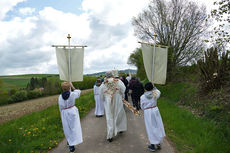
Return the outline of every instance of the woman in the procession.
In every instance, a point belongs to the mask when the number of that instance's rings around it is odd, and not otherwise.
[[[71,82],[63,82],[61,85],[63,91],[58,100],[60,113],[61,113],[61,117],[64,133],[68,143],[70,152],[74,152],[75,150],[75,145],[77,145],[83,142],[81,126],[80,121],[79,113],[77,107],[75,107],[75,99],[80,97],[81,90],[76,90],[74,86],[73,86]],[[70,90],[72,89],[73,91]]]
[[[124,110],[123,105],[122,98],[124,98],[125,86],[121,80],[119,79],[114,78],[112,72],[107,72],[106,75],[106,77],[104,81],[101,85],[100,88],[100,92],[101,98],[104,102],[106,119],[107,123],[107,140],[112,143],[113,137],[117,135],[117,133],[122,133],[122,132],[127,130],[127,123],[126,114]]]
[[[160,149],[161,147],[160,143],[162,142],[165,135],[164,127],[163,124],[161,116],[159,110],[157,106],[157,100],[160,96],[160,92],[156,87],[155,88],[151,82],[147,82],[145,86],[145,92],[141,97],[141,101],[140,99],[141,105],[141,109],[145,110],[144,111],[144,119],[147,133],[150,144],[148,147],[151,151],[155,151],[156,149]]]
[[[96,105],[95,112],[96,117],[102,117],[104,114],[104,103],[101,99],[100,95],[99,94],[99,90],[101,83],[101,79],[97,79],[96,84],[95,86],[94,84],[94,97]]]

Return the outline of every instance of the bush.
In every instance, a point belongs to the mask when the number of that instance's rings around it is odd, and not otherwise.
[[[42,94],[40,90],[31,90],[33,91],[28,91],[27,94],[28,99],[31,99],[39,97],[43,96],[42,95]]]
[[[206,51],[204,56],[203,59],[199,60],[198,63],[199,72],[200,80],[200,88],[201,93],[206,94],[213,91],[215,89],[219,89],[224,85],[228,84],[230,82],[229,78],[230,78],[229,70],[230,72],[230,61],[229,54],[230,52],[228,51],[225,53],[224,51],[220,56],[219,53],[220,51],[216,48],[211,48]]]
[[[8,104],[8,98],[9,96],[7,91],[2,91],[4,92],[0,92],[0,105],[3,105]]]
[[[23,101],[28,99],[27,94],[28,93],[24,90],[19,90],[21,91],[18,91],[13,95],[9,98],[8,102],[11,103],[13,103]]]
[[[77,88],[82,89],[80,90],[89,89],[93,88],[94,85],[96,81],[97,77],[91,76],[84,76],[83,81],[81,82],[74,82],[73,85]]]
[[[17,90],[15,89],[11,89],[9,90],[8,91],[8,95],[11,96],[15,94]]]

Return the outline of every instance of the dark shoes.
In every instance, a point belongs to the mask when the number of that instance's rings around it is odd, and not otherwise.
[[[75,147],[73,146],[69,146],[69,148],[70,152],[74,152],[75,151]]]
[[[107,141],[112,142],[113,140],[114,139],[111,138],[107,139]]]
[[[161,144],[157,144],[156,147],[157,145],[157,149],[161,149]]]
[[[103,115],[96,115],[96,117],[103,117]]]
[[[155,151],[158,149],[160,150],[161,149],[161,144],[156,144],[156,147],[155,146],[154,144],[149,145],[148,148],[150,151],[154,152]],[[157,147],[157,148],[156,148]]]
[[[153,152],[157,151],[156,150],[154,144],[152,144],[148,146],[148,149]]]

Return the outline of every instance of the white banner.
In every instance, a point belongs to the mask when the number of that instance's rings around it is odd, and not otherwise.
[[[144,64],[145,70],[149,81],[156,84],[165,84],[166,80],[167,68],[167,64],[168,48],[164,48],[158,47],[155,48],[155,54],[154,51],[154,46],[147,44],[141,43],[142,47],[142,51]],[[153,75],[153,81],[152,78],[152,73]],[[152,72],[153,70],[153,74]]]
[[[84,49],[83,47],[81,48],[71,48],[70,51],[70,79],[72,82],[79,81],[83,81],[83,65],[84,53]],[[69,66],[69,53],[68,55],[69,49],[67,48],[56,48],[56,54],[58,67],[59,71],[60,79],[65,81],[69,81],[69,76],[68,72]]]

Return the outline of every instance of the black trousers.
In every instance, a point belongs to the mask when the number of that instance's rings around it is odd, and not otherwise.
[[[141,109],[140,108],[140,98],[141,97],[137,96],[131,94],[132,102],[133,102],[133,106],[136,107],[137,110]]]
[[[128,92],[125,92],[125,100],[128,101]]]

